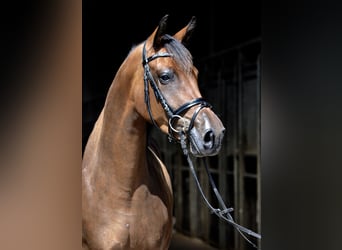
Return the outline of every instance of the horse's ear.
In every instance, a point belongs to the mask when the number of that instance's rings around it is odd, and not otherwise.
[[[193,33],[194,29],[196,26],[196,18],[197,17],[193,16],[188,24],[182,29],[175,34],[174,35],[173,37],[177,39],[185,45],[185,46],[189,44],[189,41]]]
[[[162,36],[165,34],[167,25],[167,21],[169,16],[168,14],[164,16],[163,16],[160,21],[158,26],[149,38],[148,40],[153,40],[153,47],[156,51],[159,47],[160,48],[162,40]]]

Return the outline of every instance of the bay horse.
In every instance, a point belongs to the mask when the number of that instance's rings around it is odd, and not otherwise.
[[[133,47],[119,68],[110,87],[102,110],[87,141],[82,160],[82,244],[84,249],[164,249],[168,249],[172,235],[173,195],[170,176],[155,147],[149,143],[148,129],[154,125],[173,140],[180,142],[180,134],[186,135],[191,154],[197,157],[216,155],[220,150],[225,129],[221,121],[201,95],[198,85],[198,71],[193,64],[192,56],[187,47],[188,42],[196,23],[196,18],[192,17],[189,23],[173,35],[166,34],[168,15],[164,15],[150,36],[143,42]]]

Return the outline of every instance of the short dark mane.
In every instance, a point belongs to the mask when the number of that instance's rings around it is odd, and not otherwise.
[[[180,42],[176,39],[170,35],[164,35],[162,39],[162,40],[166,41],[165,42],[164,46],[168,53],[171,53],[173,56],[173,58],[180,67],[188,73],[191,69],[193,64],[192,57],[192,56],[188,49]]]

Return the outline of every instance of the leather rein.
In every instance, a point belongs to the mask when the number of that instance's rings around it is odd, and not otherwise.
[[[190,135],[190,130],[193,128],[195,119],[201,110],[206,107],[211,108],[212,106],[202,98],[197,98],[184,104],[176,110],[172,109],[163,95],[154,79],[149,67],[148,63],[157,58],[164,57],[172,57],[172,54],[168,53],[157,53],[149,57],[146,57],[146,44],[144,42],[142,56],[142,64],[144,68],[144,83],[145,101],[150,118],[154,126],[160,129],[153,117],[151,110],[149,91],[149,83],[154,92],[156,99],[162,106],[169,119],[168,126],[168,133],[169,141],[175,141],[181,144],[181,146],[183,153],[186,157],[192,174],[195,180],[197,186],[206,204],[211,212],[215,214],[220,218],[232,224],[248,243],[249,242],[253,247],[258,248],[255,244],[249,240],[245,234],[252,236],[258,239],[261,239],[261,235],[254,232],[236,223],[230,213],[235,209],[231,208],[227,208],[215,184],[205,160],[203,159],[207,174],[216,197],[217,198],[222,209],[213,207],[208,200],[205,195],[200,184],[189,153],[187,139]],[[199,106],[195,111],[191,119],[189,124],[184,124],[183,129],[181,130],[176,130],[173,125],[175,120],[179,119],[184,121],[181,115],[194,106]],[[178,133],[179,139],[174,136],[174,133]]]

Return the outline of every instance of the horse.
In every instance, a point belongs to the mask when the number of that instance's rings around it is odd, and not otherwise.
[[[107,93],[105,102],[86,144],[82,161],[82,249],[168,249],[172,238],[173,195],[171,179],[167,168],[158,153],[158,147],[149,138],[149,130],[154,126],[176,143],[180,141],[180,136],[186,137],[190,152],[195,158],[216,155],[220,150],[225,129],[217,114],[212,110],[212,106],[202,97],[198,84],[198,69],[194,66],[192,56],[188,48],[189,40],[196,25],[196,17],[192,17],[189,23],[173,35],[166,33],[168,14],[161,18],[158,25],[145,41],[133,46],[117,71]]]

